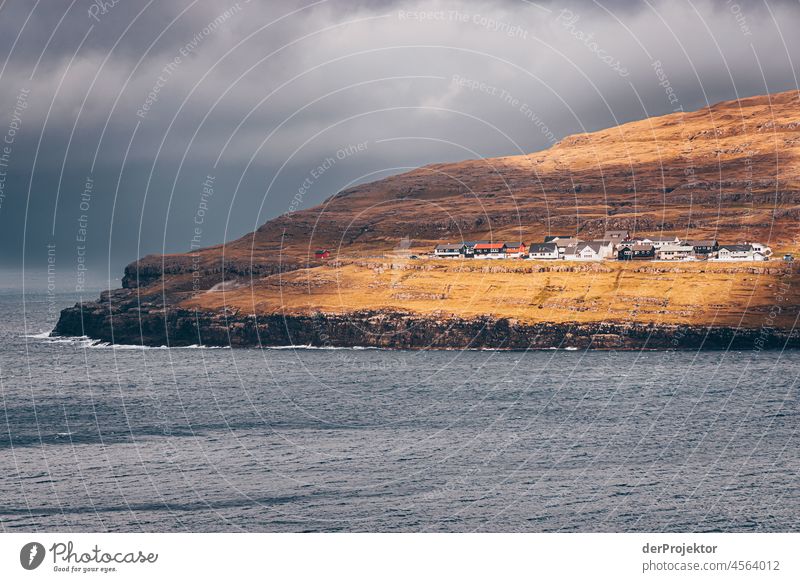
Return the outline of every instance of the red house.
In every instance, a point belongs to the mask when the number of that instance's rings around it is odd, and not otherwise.
[[[508,258],[520,258],[528,253],[528,248],[524,242],[505,242],[505,251]]]
[[[317,249],[315,252],[315,258],[318,259],[327,259],[331,256],[329,250],[325,249]]]

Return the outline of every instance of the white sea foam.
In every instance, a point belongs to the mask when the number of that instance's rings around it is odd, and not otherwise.
[[[197,349],[230,349],[230,346],[208,346],[196,344],[185,346],[168,346],[164,345],[158,346],[148,346],[137,344],[113,344],[109,342],[95,341],[85,347],[96,349],[132,350],[174,350]]]
[[[21,336],[24,337],[34,339],[46,339],[50,338],[50,333],[52,332],[46,331],[36,334],[30,334]]]
[[[263,346],[263,349],[270,350],[383,350],[384,348],[369,346],[354,346],[350,347],[330,346],[296,345],[286,345],[284,346]]]
[[[41,340],[45,343],[52,344],[56,344],[77,345],[85,348],[98,349],[131,350],[156,350],[179,349],[230,349],[230,346],[208,346],[197,344],[186,346],[147,346],[139,344],[115,344],[108,342],[91,338],[87,336],[51,336],[49,332],[43,332],[39,334],[22,336],[28,338]]]

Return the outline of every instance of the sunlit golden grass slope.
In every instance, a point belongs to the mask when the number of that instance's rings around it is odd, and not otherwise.
[[[582,263],[518,261],[511,262],[442,260],[398,261],[348,261],[262,278],[252,286],[245,284],[203,293],[184,302],[184,306],[214,311],[226,308],[239,313],[284,314],[337,313],[366,310],[405,311],[431,315],[469,317],[489,315],[527,322],[598,322],[605,321],[759,327],[766,325],[793,328],[800,304],[799,277],[783,266],[715,264],[621,263]]]

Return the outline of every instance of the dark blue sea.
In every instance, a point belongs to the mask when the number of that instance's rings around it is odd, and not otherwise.
[[[8,290],[0,295],[0,525],[3,531],[438,531],[588,532],[605,531],[800,531],[799,353],[546,351],[523,353],[485,351],[271,350],[113,348],[78,339],[47,339],[58,308],[75,303],[73,295],[22,294]]]

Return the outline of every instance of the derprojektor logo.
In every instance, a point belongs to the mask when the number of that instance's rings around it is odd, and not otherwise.
[[[23,546],[20,552],[20,562],[23,568],[27,570],[33,570],[40,566],[45,557],[45,549],[43,545],[37,542],[30,542]]]

